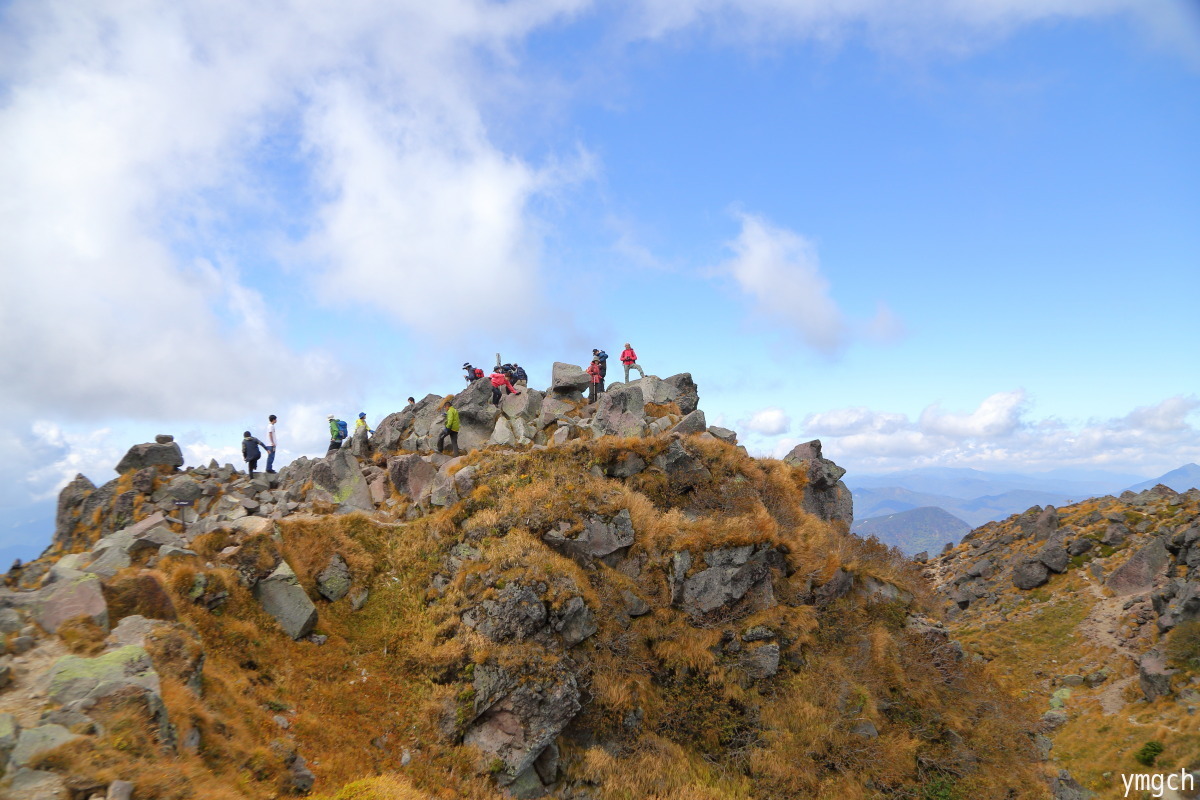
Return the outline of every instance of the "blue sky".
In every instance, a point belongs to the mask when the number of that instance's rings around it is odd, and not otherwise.
[[[797,442],[820,437],[829,456],[859,473],[937,465],[1031,472],[1074,466],[1154,476],[1200,457],[1195,313],[1200,261],[1200,11],[1177,0],[989,0],[983,2],[720,0],[345,2],[335,11],[301,2],[178,2],[155,6],[43,1],[6,3],[0,14],[0,268],[9,291],[1,299],[0,547],[42,545],[51,531],[25,526],[77,471],[102,483],[128,445],[171,431],[192,462],[235,459],[240,432],[278,413],[286,456],[322,452],[325,413],[379,419],[412,395],[455,390],[462,361],[484,364],[499,350],[545,386],[553,360],[583,363],[591,348],[633,342],[651,374],[693,373],[709,420],[734,427],[755,453],[780,455]]]

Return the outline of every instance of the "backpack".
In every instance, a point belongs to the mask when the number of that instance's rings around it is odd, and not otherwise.
[[[338,434],[337,439],[345,439],[348,435],[348,427],[345,421],[339,419],[335,421],[337,426]]]
[[[484,371],[480,368],[475,368],[474,373],[476,379],[484,377]]]

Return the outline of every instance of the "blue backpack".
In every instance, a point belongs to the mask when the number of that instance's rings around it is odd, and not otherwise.
[[[348,427],[345,421],[338,419],[336,423],[338,431],[338,439],[346,439],[348,435]]]

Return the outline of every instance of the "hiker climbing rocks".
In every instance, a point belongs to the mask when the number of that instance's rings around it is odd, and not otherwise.
[[[404,411],[410,411],[414,408],[416,403],[415,398],[411,396],[407,398],[407,404],[403,410]]]
[[[637,363],[637,354],[632,348],[631,344],[627,342],[624,350],[621,355],[620,359],[624,367],[624,379],[627,384],[629,380],[630,369],[636,369],[641,379],[645,377],[643,370]]]
[[[515,386],[527,387],[528,381],[528,377],[526,371],[518,364],[513,364],[510,376]]]
[[[483,370],[473,367],[469,362],[463,363],[463,368],[466,372],[465,379],[468,384],[484,376]]]
[[[512,393],[519,394],[507,375],[502,371],[501,366],[498,365],[490,377],[492,389],[492,405],[498,406],[502,397],[502,386],[506,393]]]
[[[269,422],[267,431],[268,437],[268,443],[264,445],[268,453],[268,455],[265,472],[272,475],[276,472],[273,467],[278,445],[276,435],[276,424],[277,416],[273,414],[268,417]]]
[[[601,368],[599,358],[594,358],[586,370],[591,377],[588,403],[594,403],[598,401],[599,394],[603,392],[603,377],[601,373]]]
[[[603,349],[593,349],[593,358],[599,360],[601,377],[606,379],[607,369],[607,363],[608,355]]]
[[[442,453],[445,439],[449,437],[452,445],[454,457],[458,457],[460,453],[458,445],[458,433],[460,429],[460,419],[458,411],[452,404],[453,396],[446,396],[442,402],[440,408],[445,411],[445,417],[444,426],[437,440],[437,452]]]
[[[255,437],[251,435],[250,431],[245,431],[242,446],[243,459],[248,464],[248,474],[252,479],[261,455],[260,447],[265,447],[262,442]]]
[[[370,429],[366,420],[366,416],[365,412],[360,412],[355,427],[355,435],[361,429],[365,430],[367,434],[371,434],[375,432]]]
[[[343,421],[338,419],[331,413],[327,418],[329,422],[331,440],[326,455],[340,448],[348,435],[348,425]]]

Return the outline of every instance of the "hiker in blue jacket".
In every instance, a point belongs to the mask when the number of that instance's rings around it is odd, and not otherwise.
[[[262,442],[252,435],[249,431],[245,431],[242,446],[243,457],[248,466],[248,474],[252,479],[261,455],[260,447],[265,447]]]
[[[600,375],[602,379],[606,378],[607,363],[608,355],[606,352],[601,349],[593,349],[593,358],[598,360],[600,368]]]

